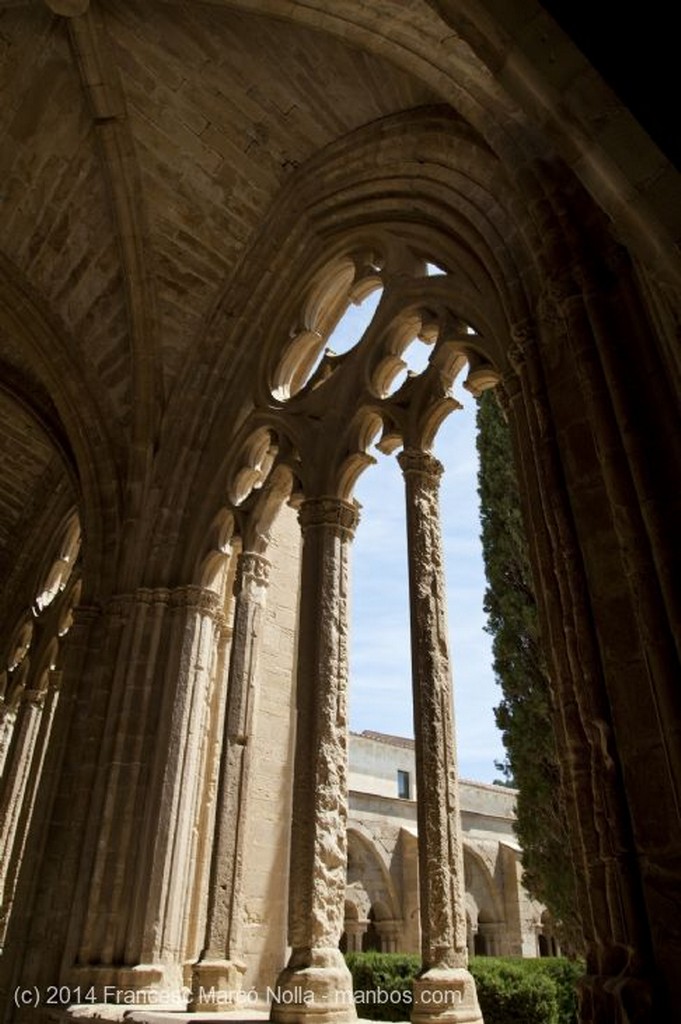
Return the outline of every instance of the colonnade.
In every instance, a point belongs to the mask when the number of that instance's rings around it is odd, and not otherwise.
[[[367,917],[362,919],[345,921],[345,933],[348,953],[365,951],[365,937],[372,926],[378,938],[380,952],[389,953],[402,952],[399,948],[400,942],[400,922],[391,920],[370,921]]]
[[[257,720],[258,668],[270,572],[269,533],[274,507],[288,499],[298,510],[301,540],[288,891],[288,961],[272,984],[272,1020],[286,1022],[347,1020],[355,1017],[351,977],[338,946],[343,931],[347,857],[349,562],[360,509],[352,497],[353,481],[367,464],[372,422],[384,421],[383,451],[403,450],[397,459],[404,475],[407,512],[417,789],[419,793],[419,863],[423,972],[415,984],[414,1020],[425,1023],[454,1003],[460,1024],[481,1022],[473,979],[467,969],[464,886],[438,492],[442,468],[430,451],[438,422],[458,405],[447,388],[466,357],[451,352],[452,338],[469,344],[471,330],[445,310],[438,325],[429,312],[423,336],[444,347],[438,365],[390,391],[401,360],[392,336],[408,344],[415,317],[398,284],[388,287],[387,314],[372,346],[361,341],[330,377],[322,365],[318,386],[293,393],[282,375],[279,400],[256,412],[252,442],[234,460],[228,485],[235,528],[221,594],[212,583],[142,587],[81,612],[65,671],[67,698],[59,709],[58,740],[45,754],[49,777],[62,779],[54,803],[36,823],[35,849],[50,817],[52,862],[44,864],[12,925],[16,932],[50,926],[64,940],[41,954],[40,971],[101,1002],[122,991],[154,1006],[209,1012],[237,1003],[244,973],[244,881],[250,820],[254,724]],[[16,735],[36,733],[38,711],[28,704]],[[356,258],[357,276],[378,273],[366,253]],[[304,383],[301,367],[290,357],[287,372]],[[3,967],[6,985],[16,980],[11,962]],[[398,250],[388,261],[393,258],[398,272],[405,255]],[[369,399],[375,406],[360,431]],[[364,381],[374,373],[370,400]]]
[[[276,984],[280,999],[273,1006],[272,1019],[280,1021],[347,1019],[352,1007],[351,978],[337,946],[343,929],[346,868],[347,781],[348,577],[349,546],[359,517],[356,506],[339,498],[324,497],[304,500],[299,514],[303,538],[297,701],[298,714],[293,799],[289,903],[290,960]],[[415,984],[414,1020],[432,1020],[434,1006],[457,1004],[458,1021],[481,1021],[473,979],[467,969],[464,879],[446,616],[444,574],[438,496],[442,465],[428,452],[408,448],[398,458],[406,484],[417,784],[419,793],[419,864],[423,973]],[[447,996],[433,998],[434,990]]]
[[[80,542],[80,529],[77,516],[69,514],[55,551],[49,552],[47,565],[33,590],[31,608],[23,611],[10,641],[6,663],[2,667],[0,693],[0,949],[4,946],[22,862],[41,781],[43,766],[51,735],[62,684],[61,646],[71,626],[80,591],[78,573],[74,573]]]
[[[160,1004],[179,1008],[176,994],[187,995],[190,1008],[205,1013],[237,1000],[245,965],[242,944],[242,894],[253,722],[257,704],[258,658],[271,564],[261,550],[241,550],[237,555],[230,629],[216,594],[199,588],[142,592],[116,601],[108,610],[108,644],[116,637],[114,712],[128,723],[104,750],[83,744],[80,758],[90,762],[100,796],[98,816],[88,824],[95,845],[92,873],[79,881],[81,915],[71,919],[69,982],[105,1001],[110,990],[159,994]],[[297,667],[295,755],[292,802],[289,897],[289,961],[274,986],[273,1020],[294,1021],[353,1018],[352,982],[338,946],[343,928],[346,868],[348,713],[349,573],[351,542],[360,516],[356,502],[325,495],[304,499],[298,508],[302,545]],[[418,788],[424,796],[419,805],[421,904],[424,974],[417,984],[416,1019],[431,1019],[433,999],[420,1005],[419,992],[454,988],[470,1013],[459,1020],[480,1020],[472,979],[466,970],[463,862],[458,809],[442,555],[437,494],[442,467],[428,452],[408,448],[399,457],[406,484]],[[46,693],[28,693],[17,714],[4,790],[3,849],[10,848],[22,815],[29,815],[45,755],[61,674],[53,670]],[[181,961],[193,933],[202,948],[187,987]],[[144,746],[151,728],[168,740],[144,771]],[[174,684],[176,696],[158,718],[154,710],[153,691]],[[151,783],[158,806],[152,823],[135,796]],[[216,792],[213,823],[204,803],[212,778]],[[128,966],[115,968],[120,936],[126,942]],[[173,683],[164,675],[179,666]],[[115,908],[117,926],[106,925]]]

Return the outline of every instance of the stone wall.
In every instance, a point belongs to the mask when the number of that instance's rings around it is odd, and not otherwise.
[[[169,1009],[185,1009],[188,977],[216,975],[227,987],[240,975],[246,943],[249,978],[283,963],[284,897],[275,893],[272,931],[260,922],[287,851],[280,811],[289,826],[287,960],[273,1017],[282,1024],[351,1022],[355,1008],[328,1002],[352,984],[338,952],[345,894],[348,565],[357,512],[352,491],[375,446],[398,457],[406,484],[419,805],[419,912],[424,966],[413,1024],[432,1024],[432,991],[451,993],[469,1024],[481,1022],[467,967],[465,874],[471,878],[472,913],[495,943],[499,918],[523,920],[527,909],[485,904],[484,879],[512,876],[512,849],[499,858],[483,836],[496,815],[489,805],[470,819],[477,847],[465,856],[460,833],[438,518],[438,464],[431,451],[440,422],[458,408],[451,390],[461,375],[469,393],[495,386],[509,422],[552,691],[552,711],[587,960],[582,1024],[651,1024],[681,1016],[681,692],[678,685],[681,258],[681,180],[675,168],[541,4],[531,0],[313,0],[171,3],[160,0],[10,0],[0,4],[0,623],[8,850],[6,939],[0,964],[0,992],[8,1017],[27,1024],[53,1012],[29,999],[52,984],[168,996]],[[67,634],[46,607],[36,616],[33,648],[15,660],[51,540],[73,514],[82,528],[78,606]],[[290,594],[282,595],[274,512],[289,501],[299,510],[302,642],[292,651]],[[415,909],[391,881],[393,868],[416,893],[414,835],[404,827],[389,871],[373,853],[372,880],[413,928]],[[383,295],[371,327],[355,348],[338,357],[324,349],[344,309],[380,287]],[[279,806],[262,835],[262,885],[246,855],[258,822],[239,792],[247,780]],[[428,367],[397,385],[403,353],[415,338],[431,347]],[[297,729],[290,738],[290,681],[295,660]],[[265,612],[271,538],[274,603]],[[639,7],[671,39],[662,13]],[[310,980],[313,1005],[296,998]],[[262,710],[248,716],[254,688]]]
[[[397,770],[407,771],[413,779],[415,769],[414,746],[411,740],[366,731],[361,734],[351,734],[349,767],[350,789],[350,862],[346,900],[346,930],[360,939],[349,939],[352,949],[362,942],[370,909],[379,920],[376,948],[418,953],[420,949],[418,906],[417,830],[415,796],[407,800],[397,798]],[[534,957],[540,954],[538,938],[542,931],[545,908],[530,898],[521,883],[520,849],[513,831],[515,792],[506,788],[461,779],[459,786],[466,889],[469,952]]]
[[[284,966],[287,941],[288,857],[294,727],[294,675],[298,588],[300,533],[294,511],[284,507],[276,521],[268,551],[272,566],[259,662],[252,758],[252,775],[248,798],[247,859],[243,882],[243,956],[247,966],[243,985],[264,992]]]

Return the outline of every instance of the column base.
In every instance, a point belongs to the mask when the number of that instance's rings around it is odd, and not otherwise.
[[[470,972],[464,968],[436,968],[428,970],[413,981],[413,1006],[411,1016],[412,1024],[483,1024],[483,1019],[479,1005],[474,980]]]
[[[96,1003],[111,1004],[129,1009],[185,1010],[190,992],[184,984],[182,966],[175,964],[154,963],[125,967],[97,965],[72,968],[68,975],[68,985],[80,995],[80,1001],[89,1005]]]
[[[294,951],[287,966],[279,976],[273,990],[270,1020],[279,1024],[332,1024],[355,1021],[357,1017],[353,996],[352,977],[343,957],[337,948],[301,951]]]
[[[242,978],[247,966],[240,961],[207,959],[198,961],[192,968],[192,990],[188,1008],[189,1012],[227,1012],[241,1008],[244,1001],[242,991]]]

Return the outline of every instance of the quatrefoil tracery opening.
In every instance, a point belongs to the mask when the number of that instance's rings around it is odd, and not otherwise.
[[[274,397],[283,401],[299,393],[314,376],[325,358],[344,355],[356,346],[371,322],[381,297],[383,288],[379,258],[372,256],[368,258],[348,257],[332,262],[315,278],[302,304],[298,322],[291,332],[291,339],[285,348],[274,374],[272,386]]]
[[[422,374],[434,360],[439,373],[457,375],[465,361],[474,372],[467,385],[474,394],[493,384],[497,378],[489,364],[474,347],[479,335],[473,326],[452,314],[440,281],[452,278],[442,263],[414,253],[405,245],[387,242],[385,258],[364,249],[335,259],[315,275],[302,300],[295,326],[281,355],[271,381],[274,400],[285,403],[299,394],[313,391],[333,377],[348,355],[364,342],[369,389],[379,401],[395,395],[409,379]],[[391,290],[387,306],[380,302],[386,286]],[[419,292],[424,305],[419,305]]]
[[[33,613],[37,618],[54,600],[57,594],[64,590],[72,573],[81,545],[81,532],[79,518],[75,514],[65,528],[59,549],[59,553],[52,563],[39,584],[34,602]]]

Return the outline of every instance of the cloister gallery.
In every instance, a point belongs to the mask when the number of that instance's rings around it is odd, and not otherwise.
[[[681,924],[678,468],[680,184],[669,159],[544,7],[526,0],[1,0],[0,291],[0,535],[4,783],[1,988],[8,1019],[27,1022],[94,1011],[44,1005],[50,985],[78,994],[165,994],[170,1010],[202,1009],[196,992],[261,983],[273,988],[272,1020],[300,1024],[353,1020],[351,982],[340,950],[346,898],[348,565],[359,514],[352,490],[378,450],[395,455],[404,476],[410,577],[422,972],[415,985],[414,1022],[482,1020],[468,961],[464,875],[453,730],[434,438],[444,417],[458,413],[451,386],[460,378],[472,396],[495,387],[510,425],[553,695],[553,715],[587,957],[580,1012],[584,1024],[665,1024],[681,1017]],[[346,353],[326,351],[329,335],[347,307],[381,290],[368,330]],[[413,346],[428,348],[426,369],[404,376]]]

